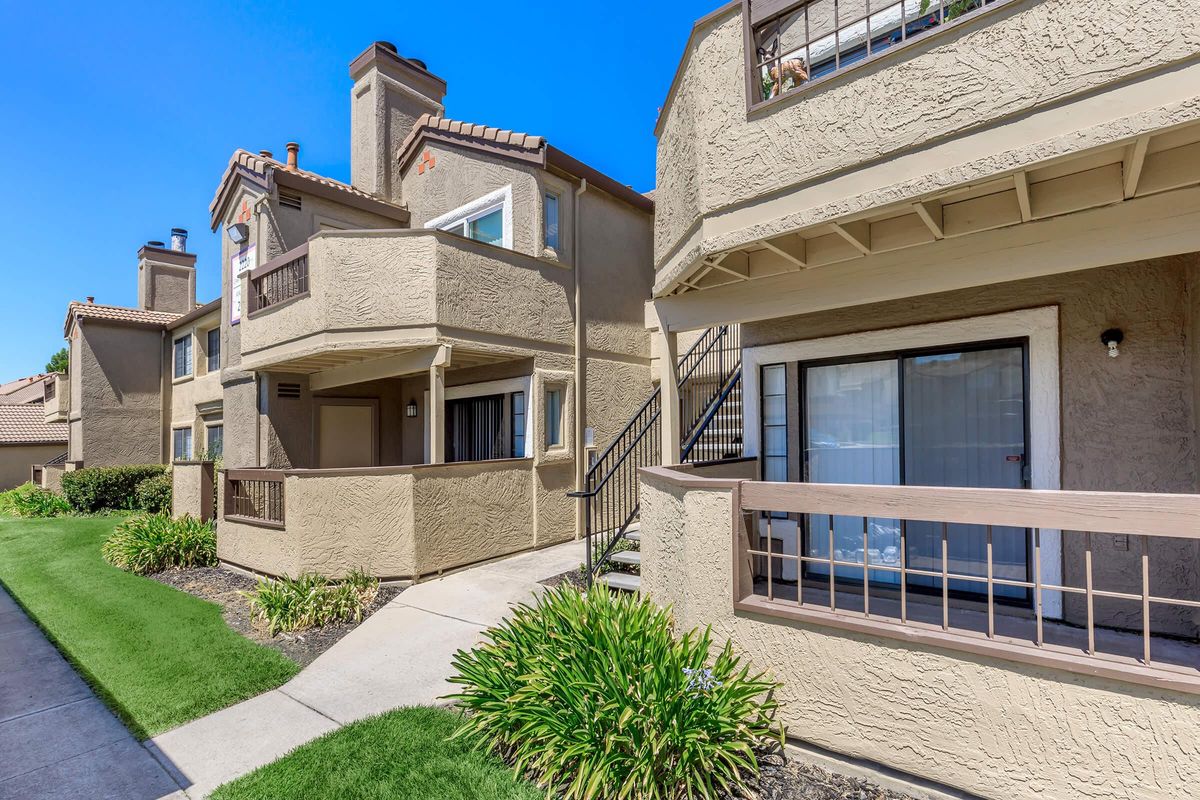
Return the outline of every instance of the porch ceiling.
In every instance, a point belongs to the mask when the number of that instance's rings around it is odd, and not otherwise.
[[[798,272],[1007,227],[1013,227],[1200,184],[1200,123],[1137,137],[1109,146],[1048,161],[1034,166],[934,194],[879,207],[866,214],[853,215],[757,241],[701,259],[658,293],[659,297],[686,294],[792,272]]]
[[[412,348],[392,352],[370,351],[371,357],[362,357],[355,361],[336,364],[309,371],[309,386],[314,390],[323,390],[367,381],[425,373],[432,366],[436,365],[456,368],[468,368],[510,360],[515,356],[508,353],[464,348],[443,344]]]

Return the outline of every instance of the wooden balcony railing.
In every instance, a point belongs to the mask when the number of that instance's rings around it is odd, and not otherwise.
[[[224,518],[252,523],[260,526],[283,528],[285,524],[284,472],[278,470],[254,469],[224,470]]]
[[[737,609],[937,646],[1200,693],[1200,628],[1196,621],[1200,603],[1200,495],[744,482],[734,483],[735,549],[734,600]],[[1021,557],[998,558],[1001,546]]]
[[[269,308],[306,295],[309,291],[309,272],[308,261],[309,245],[306,243],[268,262],[251,273],[248,302],[250,314]]]

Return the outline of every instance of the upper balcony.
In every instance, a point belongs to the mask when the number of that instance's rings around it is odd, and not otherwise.
[[[266,263],[251,274],[243,300],[249,312],[241,324],[242,365],[248,369],[311,374],[408,353],[453,340],[459,365],[470,350],[479,362],[512,358],[514,351],[531,342],[567,347],[573,341],[572,274],[562,266],[439,230],[321,231],[300,247]]]
[[[655,250],[657,296],[852,259],[1141,197],[1194,182],[1196,139],[1178,130],[1198,120],[1200,16],[1183,0],[1148,16],[1133,4],[1079,0],[738,0],[697,22],[659,120]]]
[[[43,405],[46,423],[67,422],[70,409],[69,377],[64,373],[57,373],[49,378],[44,382]]]

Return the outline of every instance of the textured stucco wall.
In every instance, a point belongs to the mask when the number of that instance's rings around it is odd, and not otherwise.
[[[171,469],[172,481],[172,516],[176,518],[188,515],[206,522],[213,517],[215,469],[213,462],[174,462]]]
[[[899,154],[915,152],[927,142],[966,135],[1000,120],[1074,100],[1092,90],[1193,58],[1200,43],[1200,18],[1193,0],[1168,0],[1152,18],[1134,5],[1084,0],[1022,2],[928,38],[924,43],[897,51],[748,117],[746,109],[741,8],[714,16],[695,33],[684,57],[676,93],[664,112],[659,139],[655,259],[659,266],[688,237],[698,218],[781,191],[810,186],[859,165],[875,165],[877,188],[893,183],[896,174],[888,171]],[[956,165],[943,162],[927,164],[930,174]],[[1007,138],[1005,149],[1034,143]],[[1123,116],[1120,108],[1112,108],[1113,119]],[[1072,131],[1070,120],[1058,134]]]
[[[195,308],[195,268],[161,263],[148,260],[139,267],[139,298],[149,310],[184,314]]]
[[[202,418],[196,406],[222,400],[224,394],[220,370],[207,371],[207,331],[220,325],[219,313],[214,313],[203,318],[187,328],[170,331],[169,336],[172,342],[185,334],[193,338],[193,375],[188,378],[170,381],[167,386],[167,427],[171,429],[191,427],[193,431],[193,450],[198,455],[206,445],[206,423],[220,423],[219,417]]]
[[[1059,306],[1062,418],[1061,487],[1068,490],[1168,492],[1192,493],[1200,490],[1200,478],[1196,471],[1197,447],[1193,364],[1198,343],[1189,333],[1193,318],[1200,314],[1200,298],[1194,292],[1200,254],[1187,255],[913,298],[903,303],[874,304],[742,325],[744,347],[817,338],[1051,305]],[[1200,596],[1200,542],[1152,540],[1150,551],[1156,593],[1184,598]],[[1098,536],[1095,543],[1094,578],[1099,588],[1140,593],[1140,548],[1119,549],[1110,536]],[[1153,617],[1155,630],[1193,636],[1200,630],[1200,616],[1187,609],[1155,607]],[[1140,609],[1127,602],[1096,598],[1096,619],[1103,624],[1140,627]],[[1084,538],[1076,533],[1064,535],[1064,576],[1068,585],[1083,586]],[[1120,358],[1109,359],[1099,339],[1100,332],[1112,327],[1122,328],[1126,337]],[[1064,613],[1069,620],[1082,621],[1087,613],[1082,598],[1067,594]]]
[[[31,478],[31,467],[36,464],[42,464],[46,461],[62,454],[65,448],[62,444],[50,445],[20,446],[0,446],[0,491],[4,491],[29,482]]]
[[[79,429],[81,446],[78,454],[72,452],[72,459],[82,460],[89,466],[160,463],[162,459],[161,380],[164,347],[162,333],[158,330],[116,326],[89,320],[80,325],[79,368],[81,399],[78,405],[73,404],[81,419]]]
[[[1195,731],[1200,724],[1200,699],[1196,697],[982,657],[961,655],[891,640],[734,613],[732,604],[731,501],[729,490],[685,490],[656,476],[642,477],[642,591],[660,604],[672,604],[680,630],[711,624],[717,641],[727,638],[759,668],[769,668],[784,685],[779,695],[789,735],[850,756],[868,759],[993,799],[1085,798],[1089,800],[1173,800],[1193,796],[1200,771]]]
[[[303,545],[299,529],[280,530],[248,524],[224,518],[222,510],[217,529],[217,555],[220,560],[240,567],[271,576],[297,576],[305,570],[301,555]]]
[[[649,298],[653,280],[652,253],[653,247],[652,216],[639,211],[601,191],[590,189],[580,197],[579,273],[587,349],[619,354],[649,358],[649,337],[645,328],[644,302]]]

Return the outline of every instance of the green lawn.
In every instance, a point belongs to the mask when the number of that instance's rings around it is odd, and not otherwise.
[[[111,567],[100,557],[100,546],[121,517],[22,519],[0,516],[0,581],[35,620],[98,693],[137,736],[146,738],[280,685],[298,671],[297,665],[277,652],[247,640],[224,624],[219,607],[164,585]]]
[[[466,740],[446,741],[457,725],[458,715],[442,709],[416,707],[401,709],[355,723],[302,746],[281,759],[219,788],[209,800],[504,800],[536,800],[544,795],[530,784],[515,778],[512,769],[492,756],[470,750]]]

